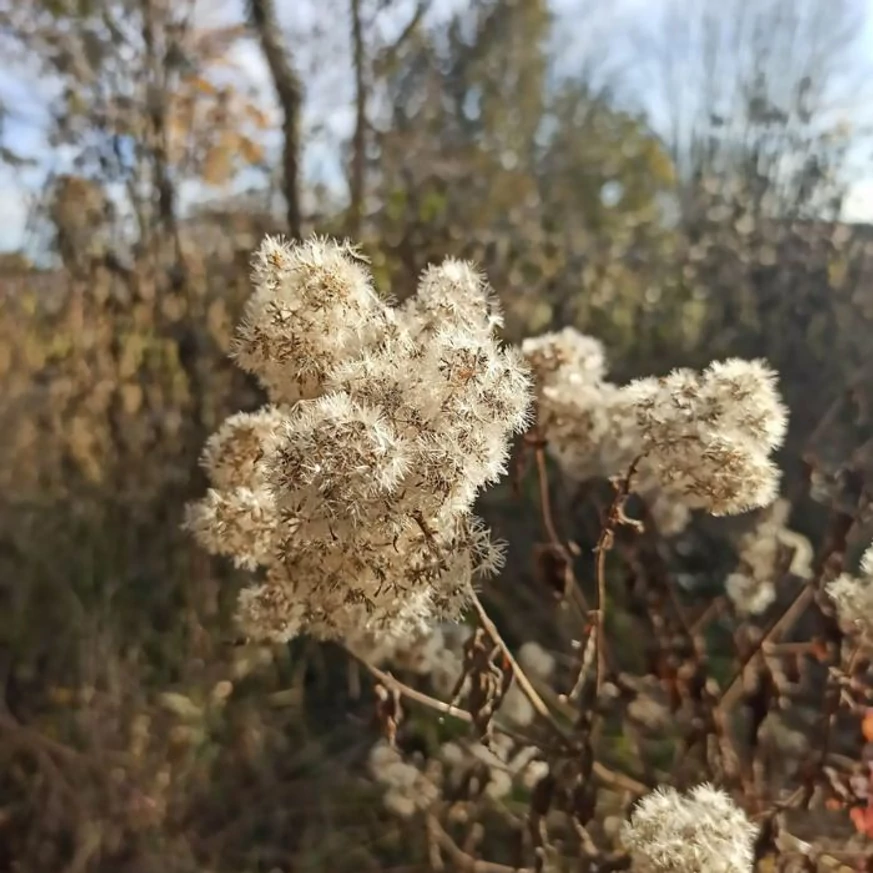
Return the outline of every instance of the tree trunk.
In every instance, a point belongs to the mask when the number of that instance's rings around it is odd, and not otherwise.
[[[361,18],[360,0],[351,0],[352,33],[354,56],[356,117],[352,148],[350,179],[350,233],[357,238],[360,234],[365,190],[366,135],[367,119],[367,88],[364,69],[365,59],[363,28]]]
[[[256,31],[268,66],[270,70],[283,116],[283,175],[288,232],[292,239],[300,239],[302,235],[299,189],[300,120],[303,98],[303,89],[282,41],[274,0],[250,0],[251,21]]]

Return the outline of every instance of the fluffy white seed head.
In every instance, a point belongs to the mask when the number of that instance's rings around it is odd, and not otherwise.
[[[702,508],[714,515],[734,514],[770,504],[778,494],[779,470],[769,457],[770,452],[782,443],[787,425],[787,414],[775,388],[776,374],[759,361],[730,360],[712,365],[701,374],[681,368],[661,379],[647,378],[630,383],[623,391],[627,403],[634,414],[644,453],[663,484],[693,508]]]
[[[844,573],[827,585],[825,589],[835,605],[839,619],[848,627],[853,628],[867,646],[873,644],[873,545],[863,553],[858,577]]]
[[[246,307],[235,345],[236,360],[243,369],[257,375],[273,401],[287,403],[320,394],[326,375],[337,362],[359,349],[370,333],[383,327],[379,317],[383,308],[371,285],[369,276],[359,255],[350,245],[316,239],[292,246],[277,238],[267,237],[255,257],[253,272],[255,290]]]
[[[259,412],[231,417],[208,443],[203,460],[215,488],[189,511],[189,526],[208,550],[232,557],[241,567],[266,567],[265,581],[242,596],[238,615],[249,636],[280,640],[302,633],[341,639],[370,631],[397,636],[416,633],[431,620],[456,618],[467,604],[473,580],[500,567],[503,552],[470,511],[478,492],[504,472],[511,435],[526,426],[530,392],[527,370],[519,354],[502,347],[492,333],[500,321],[496,303],[483,279],[471,266],[452,260],[424,272],[417,295],[398,310],[376,296],[363,260],[347,245],[316,239],[295,246],[268,238],[255,258],[253,293],[240,328],[236,353],[239,364],[259,377],[274,404]]]
[[[596,383],[604,381],[606,370],[606,356],[603,344],[595,338],[582,334],[572,327],[567,327],[563,330],[525,339],[522,344],[522,350],[536,376],[544,381],[553,381],[548,378],[549,374],[564,373],[568,382],[587,383]]]
[[[263,487],[248,488],[243,486],[224,490],[209,489],[205,497],[187,509],[186,526],[208,552],[232,558],[237,567],[250,570],[269,564],[274,559],[274,551],[278,543],[280,522],[272,491]]]
[[[772,580],[768,579],[759,580],[754,577],[743,572],[730,573],[725,581],[725,589],[728,596],[740,614],[749,615],[759,615],[765,612],[776,599],[776,590]]]
[[[873,546],[869,546],[862,555],[860,563],[860,570],[862,574],[869,577],[873,577]]]
[[[633,857],[636,869],[650,873],[751,873],[753,861],[753,847],[757,829],[725,793],[706,784],[694,788],[686,795],[682,795],[672,788],[660,788],[641,800],[622,830],[622,841]]]
[[[776,375],[764,362],[733,359],[713,364],[701,374],[682,368],[661,379],[645,378],[620,387],[606,380],[604,347],[597,341],[568,327],[562,331],[526,340],[521,347],[536,377],[537,419],[551,452],[568,475],[576,479],[620,475],[641,455],[634,487],[645,498],[654,519],[664,534],[678,533],[687,523],[690,509],[700,508],[717,515],[732,514],[769,504],[778,492],[779,472],[768,455],[783,441],[788,417],[776,389]]]
[[[401,482],[410,460],[410,449],[378,409],[358,403],[345,394],[329,394],[310,401],[301,401],[294,415],[283,421],[271,439],[267,473],[275,489],[280,510],[295,514],[301,523],[317,523],[324,517],[334,518],[339,524],[354,524],[368,516],[367,508],[375,501],[383,501]]]
[[[293,591],[288,591],[283,585],[270,583],[246,587],[240,592],[237,608],[237,619],[242,632],[260,640],[282,644],[299,633],[305,617],[305,607],[303,602],[293,597]]]
[[[773,450],[782,446],[787,430],[787,410],[778,391],[777,374],[762,360],[746,360],[733,358],[718,362],[713,362],[704,373],[702,381],[701,417],[710,418],[721,428],[739,432],[765,449]]]
[[[571,328],[561,331],[523,340],[522,351],[536,378],[537,422],[548,442],[550,452],[569,476],[581,480],[598,475],[611,476],[630,464],[638,447],[635,433],[627,440],[621,436],[627,432],[619,418],[627,418],[627,411],[617,403],[620,389],[605,380],[605,352],[600,342]]]
[[[415,297],[408,301],[405,309],[415,332],[430,332],[444,327],[459,328],[483,332],[490,336],[493,330],[503,326],[503,316],[499,305],[484,276],[469,263],[449,258],[438,265],[431,265],[424,271],[420,279]]]
[[[218,430],[207,442],[200,460],[212,484],[218,488],[252,487],[266,482],[266,472],[263,466],[266,454],[265,446],[275,432],[287,422],[287,411],[269,406],[253,413],[239,413],[226,419]]]

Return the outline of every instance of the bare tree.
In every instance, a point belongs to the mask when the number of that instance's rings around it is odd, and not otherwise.
[[[652,120],[662,131],[682,181],[683,206],[690,207],[701,182],[707,177],[739,182],[749,206],[772,215],[838,215],[841,203],[840,188],[850,142],[846,128],[847,118],[857,122],[850,139],[858,142],[861,93],[857,87],[863,64],[852,62],[865,11],[857,0],[729,0],[700,4],[692,13],[676,4],[668,4],[660,23],[660,30],[641,39],[642,68],[657,86],[647,89]]]
[[[367,11],[368,4],[362,0],[350,0],[352,66],[354,70],[355,125],[352,136],[349,172],[349,231],[357,236],[361,230],[366,192],[367,154],[371,129],[370,107],[372,92],[378,88],[380,76],[395,63],[398,56],[414,35],[430,6],[430,0],[417,0],[403,24],[391,40],[387,42],[376,33],[378,20],[387,13],[401,20],[400,3],[380,2]]]

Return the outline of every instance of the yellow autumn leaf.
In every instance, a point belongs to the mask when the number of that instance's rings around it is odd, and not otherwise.
[[[243,160],[249,164],[256,164],[263,160],[264,154],[263,148],[260,144],[245,136],[240,136],[238,144],[239,152]]]
[[[185,84],[202,94],[207,95],[215,95],[217,91],[216,87],[210,82],[202,77],[196,75],[189,78]]]
[[[233,157],[232,152],[223,141],[209,148],[204,158],[202,174],[204,181],[211,185],[221,185],[227,182],[232,175],[233,167]]]
[[[270,120],[267,113],[252,103],[245,104],[244,112],[247,118],[259,129],[263,130],[270,126]]]

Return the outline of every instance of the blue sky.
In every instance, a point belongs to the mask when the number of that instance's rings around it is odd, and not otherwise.
[[[320,61],[325,57],[337,57],[345,47],[348,28],[319,28],[317,14],[330,21],[343,20],[347,0],[321,0],[308,4],[298,0],[277,0],[294,45],[311,47],[302,54],[302,71],[308,85],[306,174],[311,178],[339,180],[336,146],[352,125],[350,79],[342,64],[327,66]],[[72,156],[67,150],[51,148],[47,142],[48,110],[55,87],[49,80],[35,78],[30,70],[0,72],[0,102],[10,113],[4,120],[4,143],[36,161],[35,167],[11,168],[0,164],[0,250],[18,248],[27,242],[26,223],[29,209],[48,173],[68,170]],[[657,31],[662,15],[671,8],[682,9],[689,0],[616,0],[607,4],[589,0],[588,8],[596,11],[579,14],[581,0],[551,0],[562,21],[557,48],[569,66],[582,63],[604,45],[622,58],[625,65],[633,68],[635,45],[626,35]],[[269,77],[256,44],[246,41],[233,51],[237,75],[263,96],[265,110],[275,114]],[[850,221],[873,221],[873,155],[859,155],[857,176],[844,215]],[[658,92],[648,71],[641,69],[630,87],[638,101],[648,109],[656,126],[665,105],[665,95]],[[202,24],[226,23],[241,20],[242,0],[198,0]],[[869,12],[850,67],[873,65],[873,0],[856,0]],[[437,0],[430,15],[440,17],[464,5],[464,0]],[[212,193],[196,185],[187,185],[182,196],[187,203],[200,200]],[[401,2],[396,22],[403,22],[406,13]],[[381,27],[390,31],[393,22],[386,19]],[[753,4],[769,0],[747,0]]]

